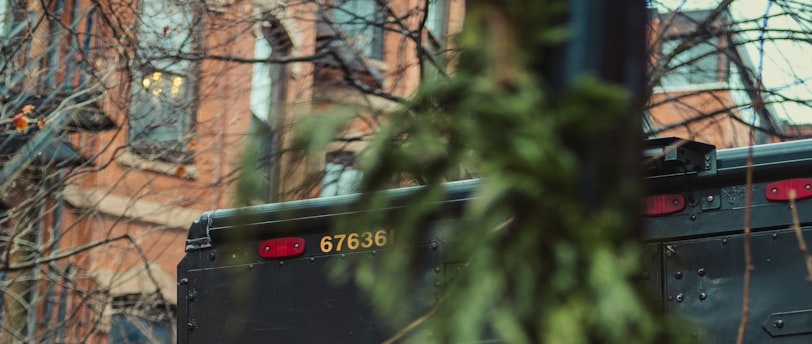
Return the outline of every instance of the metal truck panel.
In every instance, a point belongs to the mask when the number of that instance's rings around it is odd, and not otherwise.
[[[746,174],[751,153],[753,170],[752,201],[750,206],[754,265],[750,314],[745,338],[748,343],[812,343],[812,289],[794,232],[789,229],[796,214],[808,246],[812,235],[812,140],[807,140],[717,151],[711,146],[664,138],[646,146],[647,194],[656,202],[673,202],[671,207],[652,206],[647,210],[664,212],[643,217],[644,255],[640,283],[651,292],[640,296],[659,304],[671,317],[696,324],[696,332],[685,334],[710,343],[734,341],[741,315],[744,266],[743,239],[747,191]],[[186,245],[187,254],[179,266],[178,343],[254,342],[311,343],[379,343],[393,333],[371,310],[371,300],[352,283],[336,284],[325,273],[331,262],[352,255],[374,260],[387,253],[386,245],[376,245],[373,240],[379,228],[359,229],[340,238],[334,226],[338,218],[359,211],[353,206],[360,198],[359,194],[207,212],[191,226]],[[431,232],[417,244],[427,257],[415,275],[414,297],[404,301],[404,310],[416,316],[429,310],[439,289],[452,278],[464,259],[447,256],[443,246],[451,244]],[[438,213],[450,219],[458,216],[481,181],[472,180],[446,184],[448,198],[437,205]],[[277,259],[261,251],[269,240],[295,236],[302,241],[284,241],[304,245],[286,253],[294,256]],[[386,191],[388,202],[380,205],[378,211],[394,211],[406,205],[409,194],[420,191],[419,187]],[[345,240],[353,233],[353,249],[337,249],[338,240]],[[798,198],[795,215],[786,200],[792,188]],[[427,220],[427,227],[437,224]]]

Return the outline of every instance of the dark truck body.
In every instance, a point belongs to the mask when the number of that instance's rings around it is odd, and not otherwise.
[[[333,260],[359,254],[374,259],[387,253],[386,245],[379,245],[389,233],[382,229],[358,229],[352,250],[336,251],[335,220],[354,211],[351,206],[359,197],[351,195],[207,212],[191,226],[186,246],[187,254],[178,267],[178,343],[268,342],[281,343],[379,343],[393,335],[373,314],[370,299],[351,282],[336,285],[326,276],[327,265]],[[645,248],[643,282],[654,297],[668,314],[695,323],[698,332],[684,334],[709,343],[735,342],[741,314],[744,273],[744,228],[748,148],[715,151],[712,146],[658,138],[647,145],[647,202],[666,200],[671,206],[649,205],[643,221]],[[750,312],[744,341],[748,343],[812,343],[812,288],[796,234],[791,228],[793,214],[785,197],[789,186],[797,190],[797,215],[807,245],[812,244],[812,198],[812,165],[812,139],[753,147],[753,175],[751,217],[751,241],[753,265]],[[425,252],[424,273],[417,276],[414,288],[417,299],[404,301],[409,313],[422,314],[431,308],[433,300],[426,297],[450,280],[461,262],[459,257],[448,257],[443,237],[430,235],[417,244]],[[437,206],[438,211],[453,219],[468,202],[479,180],[446,183],[448,197]],[[272,238],[303,238],[302,254],[291,258],[263,258],[263,248]],[[386,191],[390,202],[382,207],[396,211],[416,188]],[[325,236],[331,248],[325,253]]]

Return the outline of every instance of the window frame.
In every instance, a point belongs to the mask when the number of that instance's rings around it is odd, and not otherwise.
[[[139,2],[137,11],[140,16],[137,31],[139,38],[136,55],[144,61],[131,71],[128,111],[128,147],[132,152],[149,160],[156,160],[179,164],[193,164],[193,151],[191,145],[196,127],[199,96],[199,62],[167,57],[169,53],[186,54],[199,50],[202,31],[198,26],[201,12],[192,0],[147,0]],[[176,102],[161,103],[157,105],[161,112],[156,111],[155,102],[147,110],[143,109],[144,91],[151,87],[143,83],[145,78],[156,73],[173,76],[171,80],[180,77],[183,81],[181,95]],[[151,134],[166,125],[135,124],[136,120],[157,123],[173,117],[177,118],[175,133],[163,137]],[[145,12],[152,2],[160,4],[155,6],[169,6],[182,9],[175,11],[164,11],[170,13],[147,21]],[[166,26],[161,33],[157,28],[163,23],[177,24],[179,20],[183,26],[188,25],[188,30],[184,31],[182,26],[170,31],[170,38],[161,41],[161,35],[167,36]],[[171,92],[174,84],[165,82],[163,86]],[[162,96],[161,100],[168,100]]]

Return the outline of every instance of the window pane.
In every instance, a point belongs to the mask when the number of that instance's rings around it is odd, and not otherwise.
[[[193,16],[190,4],[175,0],[145,0],[142,5],[138,35],[139,48],[143,58],[149,61],[155,68],[179,73],[188,69],[189,62],[171,58],[181,53],[191,53],[193,49],[192,31],[194,27]]]
[[[670,72],[662,78],[661,82],[664,87],[673,86],[684,86],[702,84],[721,82],[720,74],[722,71],[719,64],[720,56],[719,48],[707,40],[676,54],[669,63]],[[683,42],[680,40],[669,40],[662,43],[663,56],[668,56]]]
[[[356,47],[366,56],[378,59],[382,58],[382,39],[383,31],[374,24],[380,21],[381,14],[374,0],[340,0],[336,2],[336,7],[333,11],[333,16],[335,23],[343,29]]]
[[[0,0],[0,37],[6,36],[10,31],[12,23],[12,9],[9,2],[11,0]]]
[[[250,97],[250,107],[252,114],[263,121],[267,121],[269,118],[271,102],[271,89],[272,85],[271,74],[271,66],[265,63],[253,63],[252,83]],[[270,43],[265,37],[260,35],[256,38],[255,45],[255,59],[261,60],[269,58],[272,52],[272,48]],[[273,101],[277,101],[275,98]]]
[[[430,0],[428,5],[426,23],[425,21],[426,28],[438,41],[442,45],[444,42],[444,37],[446,33],[447,21],[447,7],[448,5],[447,0]]]
[[[133,85],[133,96],[131,100],[130,135],[131,140],[136,141],[146,140],[157,142],[175,143],[182,142],[190,126],[189,103],[187,94],[188,80],[182,76],[163,72],[153,72],[142,76]]]
[[[123,314],[116,314],[112,316],[109,338],[111,344],[140,344],[163,343],[171,343],[172,341],[169,321],[153,321]]]
[[[320,197],[350,194],[358,191],[363,176],[362,172],[353,168],[340,163],[328,162],[325,166],[324,176],[322,180],[322,188],[320,193]]]

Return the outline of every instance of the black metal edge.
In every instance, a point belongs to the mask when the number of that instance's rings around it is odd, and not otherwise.
[[[187,236],[186,247],[187,252],[199,250],[211,247],[215,239],[223,236],[227,233],[246,238],[260,232],[272,231],[277,233],[326,223],[332,218],[350,215],[362,211],[354,206],[363,198],[361,194],[346,195],[259,205],[241,208],[215,210],[204,213],[201,218],[191,225]],[[470,198],[476,188],[481,182],[477,179],[473,179],[446,183],[442,185],[446,193],[445,200],[437,208],[450,209],[457,209]],[[426,186],[417,186],[383,191],[388,202],[370,211],[379,211],[406,206],[406,201],[409,197],[426,188]]]
[[[208,232],[210,221],[210,212],[206,212],[201,217],[201,218],[192,223],[188,232],[185,250],[187,252],[201,249],[211,247],[211,239]]]
[[[809,176],[812,169],[812,139],[721,150],[716,152],[716,161],[717,173],[704,175],[700,173],[687,173],[647,177],[645,190],[649,193],[695,190],[711,186],[716,187],[744,184],[748,156],[752,148],[754,175],[754,182],[775,179]],[[349,195],[267,204],[241,208],[222,209],[206,212],[190,228],[186,247],[187,251],[203,249],[212,245],[212,233],[229,231],[234,228],[269,227],[264,230],[282,230],[281,223],[296,223],[300,225],[317,222],[322,223],[329,218],[350,214],[357,212],[352,206],[362,199],[360,194]],[[471,197],[481,180],[474,179],[446,183],[442,185],[447,194],[446,203],[460,203]],[[381,210],[405,206],[404,200],[427,187],[417,186],[383,191],[388,202],[374,210]],[[238,217],[241,219],[237,225],[234,220]]]
[[[757,182],[769,180],[809,176],[812,171],[812,139],[802,140],[720,150],[716,152],[716,174],[680,173],[647,177],[645,188],[647,193],[651,194],[680,191],[693,190],[711,187],[719,187],[745,184],[749,153],[752,148],[753,168],[753,181]]]

